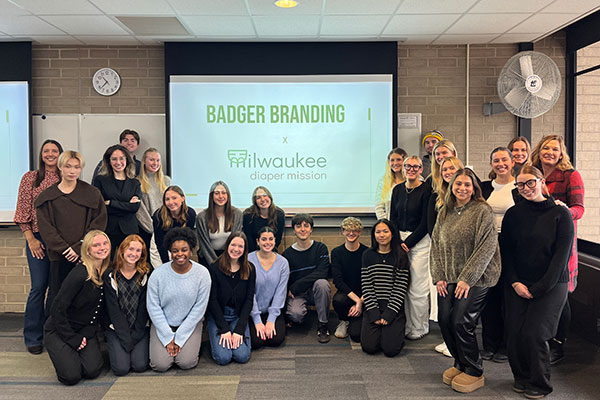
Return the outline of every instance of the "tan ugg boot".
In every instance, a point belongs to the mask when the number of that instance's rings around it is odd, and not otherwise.
[[[454,378],[458,375],[462,373],[461,371],[454,367],[451,367],[443,372],[443,383],[447,385],[451,385]]]
[[[451,385],[454,390],[463,393],[470,393],[484,386],[484,379],[483,375],[479,377],[472,376],[465,373],[461,373],[455,377],[452,381]]]

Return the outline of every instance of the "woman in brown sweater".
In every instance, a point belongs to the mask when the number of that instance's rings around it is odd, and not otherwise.
[[[455,361],[454,366],[443,372],[443,382],[459,392],[468,393],[484,386],[483,367],[474,331],[481,311],[484,307],[488,288],[496,284],[500,274],[500,261],[497,237],[492,209],[482,198],[481,191],[473,171],[467,168],[458,170],[451,180],[444,204],[440,211],[433,233],[430,260],[432,280],[437,286],[438,296],[438,318],[443,337]]]

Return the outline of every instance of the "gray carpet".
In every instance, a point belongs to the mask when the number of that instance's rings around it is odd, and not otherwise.
[[[316,317],[312,312],[307,322],[289,332],[283,347],[276,349],[266,348],[253,352],[249,364],[218,366],[211,360],[208,343],[203,343],[200,362],[197,368],[185,372],[176,368],[162,374],[149,371],[118,378],[107,368],[97,380],[84,381],[73,387],[66,387],[57,382],[52,365],[46,352],[36,357],[27,353],[22,340],[22,314],[0,314],[0,399],[112,399],[261,399],[447,399],[456,398],[483,399],[520,399],[524,397],[511,391],[512,376],[508,365],[485,361],[485,387],[469,395],[459,394],[441,382],[442,371],[452,365],[452,360],[433,351],[433,347],[442,341],[437,324],[432,323],[430,335],[418,341],[407,341],[404,350],[396,358],[387,358],[381,354],[370,356],[362,352],[359,345],[334,338],[327,344],[318,344],[316,337]],[[555,389],[550,399],[600,399],[600,349],[574,334],[566,344],[567,358],[552,370],[552,379]],[[330,322],[332,334],[337,322],[333,314]]]

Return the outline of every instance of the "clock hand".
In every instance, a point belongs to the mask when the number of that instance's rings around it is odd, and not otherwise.
[[[109,83],[106,79],[105,82],[100,88],[101,89]]]

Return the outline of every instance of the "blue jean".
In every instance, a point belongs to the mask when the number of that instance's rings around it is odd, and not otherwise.
[[[44,258],[40,260],[34,257],[27,242],[26,247],[26,254],[30,273],[31,287],[27,300],[24,318],[24,339],[26,347],[38,346],[42,345],[43,333],[43,328],[47,315],[47,303],[45,306],[46,293],[49,283],[50,263],[46,249],[44,252]],[[35,238],[43,242],[40,233],[34,233]]]
[[[249,360],[251,352],[251,342],[249,330],[249,325],[246,326],[243,340],[240,346],[236,349],[228,349],[219,344],[221,334],[219,334],[217,325],[212,315],[207,314],[207,324],[212,356],[216,363],[220,365],[228,365],[232,360],[239,363],[245,363]],[[231,333],[234,330],[239,318],[236,314],[234,309],[226,306],[223,312],[225,319],[229,325]]]

